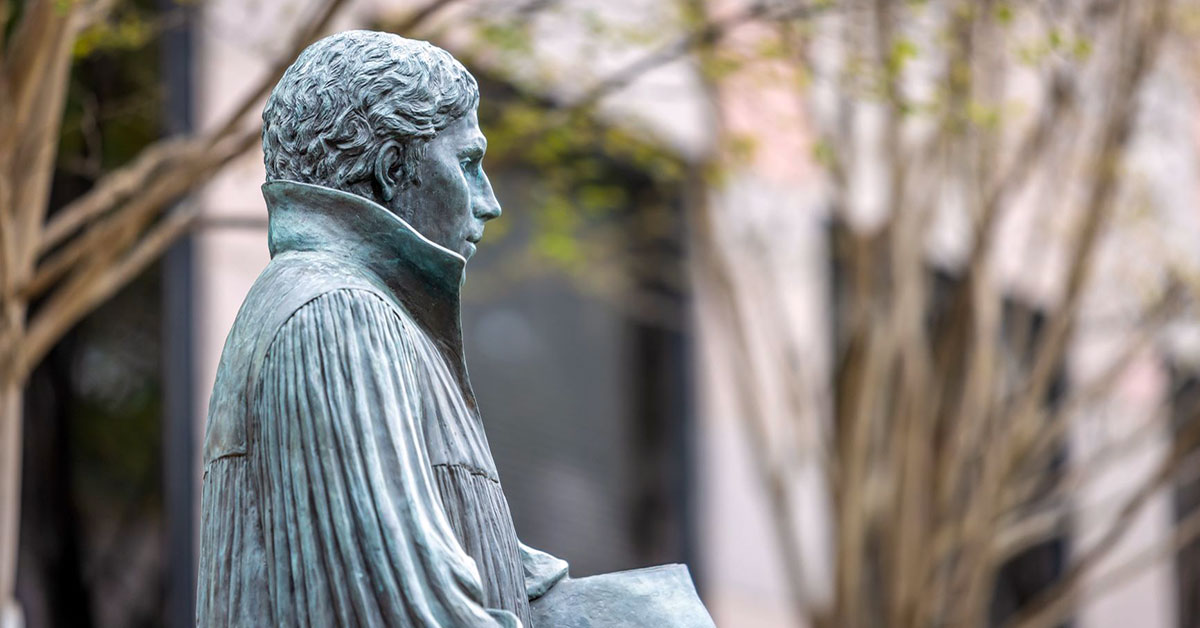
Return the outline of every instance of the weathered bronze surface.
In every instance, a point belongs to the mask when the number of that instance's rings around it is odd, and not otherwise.
[[[458,299],[465,269],[487,222],[501,213],[481,163],[487,145],[476,120],[478,89],[472,76],[444,50],[386,33],[351,31],[320,40],[304,51],[275,88],[263,113],[271,262],[252,287],[226,341],[210,403],[205,449],[197,624],[201,626],[712,626],[684,568],[612,574],[595,579],[569,580],[566,562],[519,544],[470,384],[463,356]],[[630,624],[639,615],[652,623]]]

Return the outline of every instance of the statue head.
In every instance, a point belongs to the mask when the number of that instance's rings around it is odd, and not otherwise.
[[[501,212],[481,163],[487,145],[477,123],[478,85],[468,71],[447,52],[430,44],[380,32],[348,31],[324,38],[307,47],[285,73],[270,95],[263,113],[263,142],[267,181],[288,180],[334,188],[372,200],[391,211],[436,243],[469,259],[482,235],[484,223]]]

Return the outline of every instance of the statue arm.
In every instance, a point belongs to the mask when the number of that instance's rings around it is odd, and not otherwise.
[[[411,340],[397,314],[377,296],[365,291],[337,290],[306,304],[281,327],[261,368],[258,405],[262,460],[260,471],[268,584],[273,587],[277,618],[283,625],[298,617],[313,625],[426,626],[503,626],[519,628],[519,621],[509,613],[484,608],[478,572],[471,558],[461,549],[441,508],[416,410],[419,393],[411,363]]]

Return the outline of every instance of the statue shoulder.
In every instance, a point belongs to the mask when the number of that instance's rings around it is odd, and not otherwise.
[[[321,252],[288,252],[276,256],[262,273],[248,294],[245,307],[252,304],[286,310],[290,314],[310,301],[330,292],[338,290],[359,290],[385,296],[386,290],[368,271],[333,254]]]
[[[281,327],[301,309],[325,295],[338,291],[350,291],[373,294],[386,299],[386,290],[375,281],[370,273],[333,255],[319,252],[290,252],[275,256],[262,272],[248,293],[233,325],[223,353],[230,353],[230,358],[246,357],[252,360],[252,364],[260,361]]]
[[[276,255],[262,272],[246,296],[224,345],[210,399],[204,451],[205,463],[224,456],[244,454],[246,449],[246,420],[256,387],[260,368],[274,340],[284,326],[298,311],[334,292],[366,300],[395,303],[369,273],[332,255],[314,252],[290,253]],[[393,305],[402,317],[403,310]]]

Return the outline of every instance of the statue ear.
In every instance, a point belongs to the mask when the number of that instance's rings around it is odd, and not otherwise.
[[[396,176],[400,165],[402,150],[400,143],[394,140],[388,140],[380,149],[376,157],[374,167],[374,177],[378,192],[383,202],[390,202],[395,196],[400,186]]]

